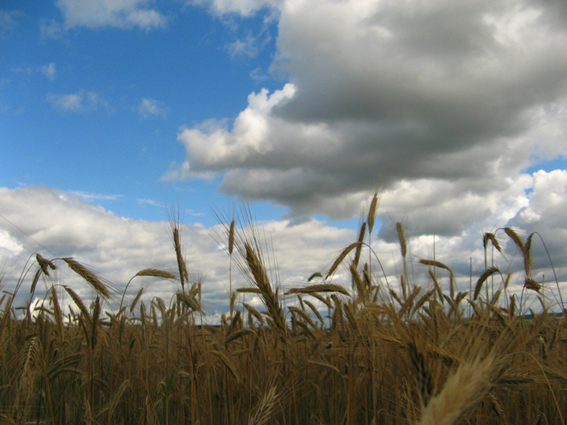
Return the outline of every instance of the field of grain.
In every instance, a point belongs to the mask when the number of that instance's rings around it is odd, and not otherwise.
[[[403,270],[396,282],[388,281],[381,272],[380,260],[369,247],[376,211],[376,196],[356,241],[346,247],[325,273],[315,273],[304,286],[282,290],[270,280],[258,234],[244,231],[232,221],[226,224],[227,267],[235,266],[251,284],[242,288],[230,288],[229,309],[218,326],[204,326],[199,282],[189,281],[176,224],[172,233],[178,264],[178,274],[151,268],[140,271],[136,276],[176,280],[180,289],[170,303],[158,298],[143,303],[143,289],[130,299],[72,258],[47,259],[38,254],[11,294],[4,291],[0,299],[0,422],[8,424],[327,424],[429,424],[564,424],[567,407],[567,328],[562,314],[551,314],[540,292],[542,283],[533,279],[531,255],[532,235],[523,239],[511,228],[483,235],[482,246],[499,250],[504,239],[513,242],[523,259],[523,291],[519,297],[508,292],[510,274],[490,265],[475,281],[471,291],[461,292],[456,289],[452,270],[439,259],[421,259],[420,264],[430,272],[429,286],[415,286],[407,270],[408,252],[402,224],[396,224]],[[30,292],[30,301],[39,282],[53,282],[49,277],[60,267],[68,267],[96,291],[96,299],[86,301],[64,283],[52,283],[42,306],[13,305],[17,292]],[[350,275],[351,287],[336,285],[331,277],[340,270]],[[242,300],[248,292],[260,297],[265,308],[257,309]],[[541,308],[534,312],[525,307],[527,295],[541,299]],[[61,297],[71,298],[71,308],[62,309]]]

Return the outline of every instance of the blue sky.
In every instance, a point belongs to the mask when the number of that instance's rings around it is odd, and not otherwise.
[[[159,181],[170,165],[184,157],[183,146],[175,139],[181,126],[194,126],[210,119],[227,120],[228,125],[246,105],[248,95],[263,88],[271,90],[282,85],[282,81],[274,79],[268,71],[275,52],[276,25],[264,23],[267,10],[249,18],[213,16],[204,5],[191,7],[174,2],[159,4],[159,10],[166,22],[161,28],[74,27],[55,37],[42,36],[42,28],[53,22],[64,26],[61,10],[52,2],[3,2],[3,9],[15,23],[3,31],[1,60],[2,68],[1,89],[3,162],[2,185],[13,188],[23,185],[42,185],[91,194],[90,200],[99,203],[121,215],[138,219],[161,220],[166,217],[161,204],[178,203],[186,211],[185,220],[194,221],[198,217],[191,214],[210,214],[211,207],[225,208],[232,200],[217,193],[218,179],[168,183]],[[257,37],[250,52],[239,53],[233,46],[246,37]],[[158,208],[140,200],[158,203]]]
[[[339,251],[354,238],[374,191],[380,192],[379,221],[373,236],[373,250],[386,256],[385,267],[394,279],[400,270],[393,222],[402,221],[406,227],[414,262],[431,255],[433,239],[438,257],[462,272],[463,283],[472,257],[476,274],[482,272],[483,254],[480,244],[483,232],[511,225],[524,237],[537,230],[552,250],[562,281],[566,272],[567,142],[567,6],[561,2],[510,0],[361,1],[303,0],[59,0],[24,2],[7,0],[0,4],[0,258],[6,275],[15,275],[18,261],[40,250],[47,256],[75,256],[120,285],[142,267],[157,266],[173,269],[165,205],[178,205],[185,231],[185,247],[194,279],[205,278],[211,311],[226,311],[227,278],[221,235],[214,211],[230,215],[244,202],[249,203],[261,229],[273,245],[282,286],[305,284],[306,277],[329,266]],[[551,275],[540,246],[540,279]],[[503,262],[517,260],[511,245]]]

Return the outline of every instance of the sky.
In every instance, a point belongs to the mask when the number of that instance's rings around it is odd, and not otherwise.
[[[141,268],[156,267],[176,271],[169,221],[173,215],[181,220],[184,252],[192,280],[202,279],[206,309],[212,321],[228,309],[229,266],[222,220],[250,214],[266,244],[267,262],[275,282],[285,288],[305,285],[312,272],[326,272],[343,247],[354,241],[373,194],[379,192],[378,220],[371,244],[394,285],[401,268],[394,223],[403,222],[410,245],[412,271],[416,285],[430,285],[418,260],[433,256],[456,270],[463,290],[469,290],[471,265],[475,277],[484,269],[483,233],[495,232],[506,248],[495,258],[502,270],[514,271],[518,278],[510,288],[520,295],[523,283],[517,252],[500,228],[512,227],[524,238],[536,231],[542,236],[533,247],[538,280],[543,282],[550,305],[555,302],[553,274],[545,250],[550,252],[560,285],[567,277],[567,167],[567,4],[561,0],[431,0],[317,0],[56,0],[28,2],[5,0],[0,3],[0,262],[5,290],[13,286],[30,255],[40,252],[45,258],[75,257],[112,282],[120,295],[129,279]],[[170,297],[179,288],[177,283],[138,278],[127,295],[143,286],[150,296]],[[61,265],[57,282],[73,282],[73,275]],[[349,287],[344,269],[334,279]],[[249,284],[244,276],[235,276],[234,286]],[[78,288],[87,297],[89,288]]]

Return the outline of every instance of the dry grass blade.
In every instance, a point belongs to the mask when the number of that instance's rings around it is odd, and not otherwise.
[[[483,283],[491,276],[495,273],[500,273],[500,270],[496,267],[494,266],[487,269],[482,273],[477,282],[475,286],[474,294],[473,298],[475,301],[478,297],[480,293]]]
[[[70,257],[62,258],[62,260],[66,262],[71,269],[80,276],[95,289],[95,291],[106,299],[110,298],[110,293],[103,282],[91,271],[77,261]]]
[[[140,271],[134,276],[142,276],[153,277],[164,278],[168,279],[177,280],[177,276],[176,276],[172,273],[165,271],[153,268],[149,268]]]
[[[331,267],[329,271],[325,277],[325,280],[329,278],[336,270],[338,267],[350,252],[355,248],[360,245],[360,242],[354,242],[345,248],[337,258]]]
[[[302,294],[312,294],[322,292],[337,292],[347,296],[351,296],[350,295],[347,290],[343,287],[339,285],[333,284],[315,284],[317,285],[312,285],[302,288],[292,288],[285,293],[285,295]]]

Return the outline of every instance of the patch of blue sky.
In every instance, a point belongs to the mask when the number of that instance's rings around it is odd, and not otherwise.
[[[536,164],[523,170],[524,173],[532,174],[540,170],[545,170],[543,171],[549,172],[555,170],[563,170],[567,169],[567,157],[560,156],[550,161],[539,162]]]

